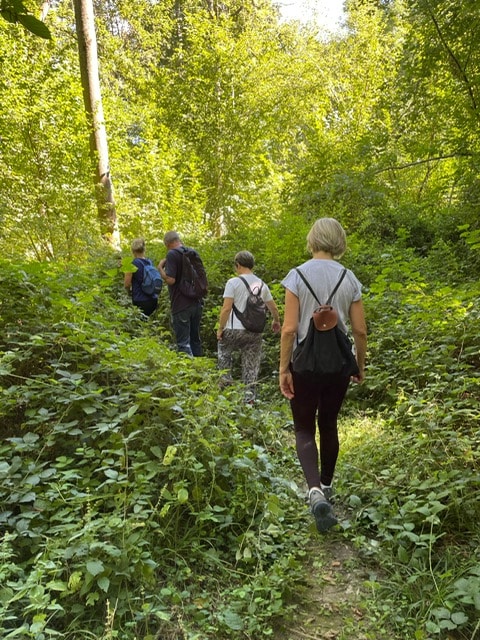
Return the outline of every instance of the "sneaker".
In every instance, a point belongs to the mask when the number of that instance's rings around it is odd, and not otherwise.
[[[322,487],[322,491],[324,495],[324,496],[328,502],[333,503],[333,487],[331,486],[324,486],[326,487]]]
[[[335,516],[331,505],[326,498],[323,492],[317,489],[311,492],[309,498],[311,510],[316,522],[317,530],[320,532],[325,532],[336,524],[337,524],[337,520]]]

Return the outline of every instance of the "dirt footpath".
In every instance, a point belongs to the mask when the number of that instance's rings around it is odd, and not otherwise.
[[[386,637],[384,632],[378,630],[378,624],[366,601],[370,593],[367,583],[371,576],[372,569],[367,566],[339,529],[322,535],[317,533],[314,524],[310,530],[311,540],[305,560],[305,582],[296,599],[293,619],[278,626],[274,635],[274,640],[394,640]]]

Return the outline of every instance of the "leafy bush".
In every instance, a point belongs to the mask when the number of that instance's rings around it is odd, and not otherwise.
[[[258,410],[243,404],[239,389],[219,394],[214,362],[175,354],[154,335],[159,325],[140,321],[134,309],[116,302],[116,269],[95,281],[82,269],[67,274],[57,267],[15,267],[5,262],[2,274],[9,283],[9,297],[4,287],[0,303],[8,322],[2,326],[3,355],[0,362],[2,409],[0,420],[5,438],[1,447],[0,479],[1,521],[4,534],[1,548],[3,585],[0,612],[1,637],[147,638],[176,637],[181,629],[185,637],[233,637],[241,629],[252,638],[268,634],[274,617],[281,610],[290,585],[296,580],[302,545],[295,531],[298,514],[291,503],[297,487],[284,475],[288,465],[279,436],[279,415],[258,415]]]
[[[474,638],[480,600],[472,595],[478,583],[480,538],[478,531],[479,433],[477,408],[479,399],[478,348],[480,290],[476,281],[438,285],[429,262],[407,251],[384,256],[383,267],[371,284],[366,302],[369,320],[370,346],[367,385],[354,391],[356,399],[373,413],[363,434],[350,432],[344,445],[344,490],[349,496],[349,507],[352,511],[352,537],[363,550],[381,565],[388,578],[373,584],[378,596],[378,615],[392,621],[405,638],[449,638],[448,633],[453,630],[466,634],[458,637]]]
[[[0,628],[4,637],[145,638],[261,638],[271,636],[275,617],[286,613],[295,584],[301,581],[305,523],[295,498],[299,490],[290,478],[300,474],[285,451],[283,425],[290,423],[277,394],[278,337],[266,335],[259,407],[244,406],[240,386],[220,392],[214,358],[189,359],[173,352],[166,297],[155,319],[143,323],[122,291],[122,277],[113,258],[88,269],[2,263],[0,301],[2,322],[0,372],[1,394],[0,497],[2,505]],[[373,592],[369,613],[397,638],[428,640],[472,639],[478,630],[478,386],[479,287],[475,279],[455,283],[458,255],[451,264],[451,281],[436,282],[439,253],[423,257],[403,246],[370,255],[361,239],[351,239],[359,262],[352,267],[367,285],[365,300],[370,331],[367,384],[351,388],[343,413],[345,425],[338,477],[338,492],[350,514],[343,533],[376,568],[368,584]],[[230,262],[226,257],[214,279],[214,295],[206,302],[204,331],[212,332]],[[281,286],[274,283],[271,288],[281,305]],[[206,355],[214,356],[213,338]]]

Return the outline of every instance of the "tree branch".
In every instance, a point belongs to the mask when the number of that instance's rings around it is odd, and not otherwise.
[[[444,37],[439,24],[428,2],[427,3],[427,8],[441,42],[445,49],[454,66],[457,70],[461,79],[465,85],[473,107],[474,111],[477,111],[477,106],[472,86],[466,74],[465,70]]]
[[[455,153],[433,157],[419,160],[403,164],[404,165],[397,165],[391,166],[374,171],[374,174],[377,174],[392,170],[400,170],[412,167],[419,165],[427,164],[431,162],[436,162],[453,158],[460,157],[471,157],[474,155],[470,152],[459,152]]]

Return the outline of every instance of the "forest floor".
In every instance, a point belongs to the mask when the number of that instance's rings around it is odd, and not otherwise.
[[[368,598],[372,595],[366,584],[375,570],[359,553],[347,539],[339,527],[324,534],[318,534],[312,521],[312,526],[306,529],[310,539],[305,560],[305,582],[294,599],[292,612],[288,614],[288,619],[280,622],[273,636],[274,640],[393,640],[385,637],[384,631],[379,631],[375,617],[368,609]],[[335,510],[340,522],[347,517],[340,507],[336,505]]]

